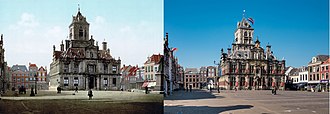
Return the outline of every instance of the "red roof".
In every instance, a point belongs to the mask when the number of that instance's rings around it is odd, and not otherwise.
[[[30,62],[29,67],[37,67],[36,64],[31,64]]]
[[[123,66],[121,69],[122,72],[127,72],[127,76],[126,74],[125,77],[134,76],[136,75],[136,72],[139,68],[137,66],[133,66],[129,65],[130,66]]]
[[[157,54],[159,55],[154,54],[150,57],[151,58],[144,63],[149,63],[154,62],[155,63],[159,63],[161,59],[163,56],[164,55]]]
[[[326,59],[328,60],[323,61],[323,64],[329,64],[330,62],[330,58]]]
[[[39,71],[45,71],[45,70],[42,65],[38,70]]]

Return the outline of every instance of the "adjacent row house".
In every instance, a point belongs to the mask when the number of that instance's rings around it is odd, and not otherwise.
[[[36,64],[33,64],[29,63],[29,67],[27,69],[26,65],[17,65],[19,64],[14,65],[10,68],[11,76],[11,87],[14,88],[19,88],[23,87],[29,89],[33,88],[37,88],[39,90],[48,90],[49,88],[49,81],[47,80],[48,78],[47,69],[42,66],[39,69]]]

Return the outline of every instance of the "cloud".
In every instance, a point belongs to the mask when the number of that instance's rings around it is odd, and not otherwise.
[[[16,24],[20,25],[18,26],[29,27],[33,28],[38,26],[39,24],[40,23],[36,20],[34,15],[27,13],[23,13],[21,16],[21,20]]]
[[[65,39],[65,35],[66,33],[61,26],[44,24],[39,22],[37,17],[32,14],[28,13],[23,13],[18,21],[10,25],[4,35],[5,52],[6,60],[8,63],[8,65],[19,64],[23,64],[27,65],[30,62],[35,63],[39,66],[45,66],[45,65],[49,66],[52,58],[52,45],[59,44],[61,39]]]
[[[90,27],[90,35],[92,35],[95,40],[99,42],[99,46],[101,47],[101,42],[106,41],[113,57],[117,59],[120,57],[122,61],[122,65],[125,64],[137,65],[141,66],[146,61],[148,56],[155,54],[162,53],[162,41],[163,33],[162,26],[146,21],[141,20],[141,21],[133,23],[118,23],[108,20],[101,16],[97,16],[93,18],[91,16]],[[52,61],[52,48],[54,44],[59,51],[59,46],[62,40],[67,39],[68,30],[67,26],[54,25],[52,24],[39,22],[37,17],[32,14],[23,13],[18,21],[12,24],[7,30],[5,36],[6,59],[9,65],[20,64],[36,63],[38,66],[45,65],[49,66]]]
[[[120,57],[122,61],[122,64],[129,64],[134,65],[138,64],[140,67],[146,61],[148,56],[155,54],[162,53],[162,26],[153,24],[147,21],[140,21],[136,23],[121,23],[111,22],[105,19],[101,16],[96,16],[93,20],[90,25],[91,31],[90,29],[90,34],[93,34],[93,38],[97,41],[104,41],[104,40],[108,42],[108,46],[113,57],[117,58]]]

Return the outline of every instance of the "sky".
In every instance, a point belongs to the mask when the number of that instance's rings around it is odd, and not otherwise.
[[[164,15],[163,14],[163,1],[159,0],[145,0],[141,3],[140,0],[99,0],[96,2],[87,2],[90,0],[55,0],[51,1],[39,0],[0,0],[0,34],[3,34],[4,39],[5,59],[10,67],[17,64],[26,65],[30,63],[35,63],[38,67],[46,65],[48,70],[51,62],[52,62],[53,46],[54,44],[56,46],[56,50],[60,50],[60,44],[62,40],[66,40],[69,33],[69,28],[68,28],[72,21],[72,16],[76,15],[78,11],[78,3],[83,16],[85,16],[90,24],[90,33],[97,42],[100,47],[103,41],[107,42],[112,56],[117,59],[120,57],[122,65],[137,65],[141,66],[146,61],[148,56],[155,54],[162,53]]]
[[[312,57],[320,54],[329,55],[329,0],[264,0],[164,0],[164,32],[168,32],[169,36],[169,45],[178,49],[175,54],[178,58],[180,64],[185,67],[194,67],[198,68],[202,66],[214,65],[214,61],[219,62],[221,47],[226,52],[233,42],[237,22],[242,21],[243,10],[245,10],[245,17],[250,17],[254,19],[254,23],[252,26],[254,29],[254,41],[256,35],[261,43],[261,47],[265,48],[268,43],[270,44],[275,56],[280,60],[286,59],[286,66],[291,66],[296,67],[307,66]]]

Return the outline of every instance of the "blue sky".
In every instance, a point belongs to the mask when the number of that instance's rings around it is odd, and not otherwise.
[[[139,0],[99,0],[96,2],[89,2],[89,0],[54,0],[50,1],[40,0],[0,0],[0,26],[0,33],[4,35],[5,60],[7,61],[9,66],[16,64],[24,64],[35,63],[39,66],[49,66],[52,60],[52,49],[54,44],[59,51],[59,46],[62,40],[66,39],[68,35],[68,28],[72,20],[72,16],[77,14],[79,3],[82,15],[85,16],[90,24],[90,33],[100,46],[104,40],[108,42],[108,46],[113,57],[117,58],[120,57],[122,61],[122,64],[141,65],[146,61],[148,56],[155,54],[162,53],[163,23],[163,1],[159,0],[145,0],[142,2]]]
[[[278,59],[286,58],[286,66],[293,66],[295,67],[306,66],[313,56],[320,54],[329,54],[329,0],[320,0],[316,1],[312,0],[164,0],[164,16],[164,31],[169,33],[169,39],[170,47],[176,47],[179,49],[175,53],[179,60],[179,63],[185,67],[197,67],[209,65],[213,65],[214,60],[219,61],[221,47],[225,50],[230,47],[234,39],[234,32],[236,28],[236,23],[242,19],[243,10],[246,10],[245,17],[252,17],[255,22],[252,26],[254,29],[254,37],[258,36],[264,49],[268,42],[272,47],[273,52]]]

